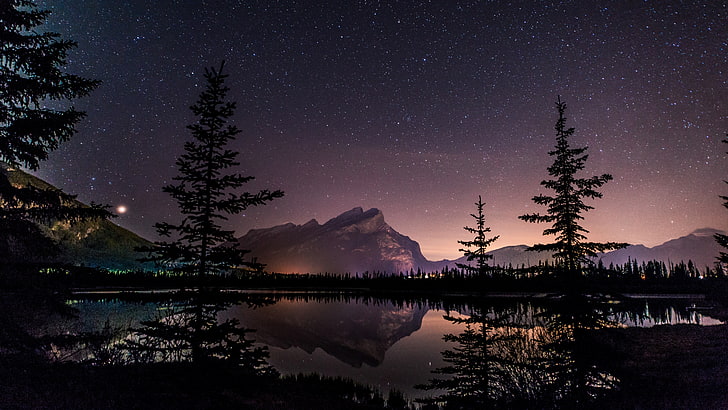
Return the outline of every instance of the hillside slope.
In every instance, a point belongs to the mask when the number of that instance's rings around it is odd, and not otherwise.
[[[132,269],[151,268],[151,264],[143,264],[135,260],[141,256],[134,248],[141,246],[149,246],[150,242],[108,220],[89,220],[71,224],[65,221],[57,221],[46,224],[40,225],[42,231],[59,245],[61,251],[59,257],[61,262],[69,263],[74,265],[124,270]],[[58,189],[50,184],[32,175],[20,170],[4,167],[10,182],[16,186],[33,186],[40,189]]]

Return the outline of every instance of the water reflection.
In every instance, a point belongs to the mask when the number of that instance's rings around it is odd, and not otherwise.
[[[575,294],[566,296],[554,304],[546,311],[548,340],[542,344],[543,356],[539,370],[544,372],[543,397],[540,401],[558,408],[582,408],[591,407],[618,387],[620,381],[609,371],[604,359],[604,353],[594,346],[594,336],[599,330],[610,327],[616,327],[621,324],[610,317],[609,301],[601,298]]]
[[[259,344],[269,347],[269,363],[283,374],[315,372],[329,376],[343,376],[379,388],[384,392],[394,389],[430,404],[450,408],[540,408],[596,406],[619,389],[620,377],[613,369],[614,360],[598,349],[599,331],[604,328],[618,326],[650,325],[656,323],[708,323],[707,318],[692,310],[688,302],[599,299],[594,297],[548,298],[403,298],[348,297],[340,295],[265,295],[265,303],[246,302],[244,296],[235,304],[218,313],[218,320],[236,319],[243,328],[256,330],[249,335]],[[105,312],[143,312],[148,318],[150,305],[107,300],[74,304],[80,311],[80,328],[92,329],[92,319],[100,329]],[[131,315],[123,315],[123,322],[131,321]]]
[[[581,311],[572,301],[558,301],[542,306],[535,306],[529,303],[520,303],[514,306],[493,306],[481,301],[471,304],[472,311],[468,317],[445,316],[444,319],[454,324],[464,324],[465,328],[458,334],[447,333],[443,341],[455,343],[453,347],[442,352],[442,356],[447,365],[433,371],[437,376],[427,384],[419,387],[425,390],[442,389],[444,393],[420,400],[432,407],[455,408],[535,408],[558,407],[560,403],[578,403],[573,393],[578,390],[577,386],[593,385],[592,381],[575,380],[585,373],[576,369],[581,361],[578,339],[581,331],[594,329],[604,324],[594,316]]]
[[[396,342],[420,329],[423,318],[428,309],[413,305],[397,307],[390,301],[381,301],[375,304],[351,303],[351,301],[312,301],[280,300],[273,305],[258,309],[252,310],[240,305],[228,310],[227,315],[238,318],[246,327],[256,329],[256,340],[269,346],[285,349],[296,347],[311,355],[316,349],[320,349],[348,365],[358,368],[364,364],[377,367],[384,360],[385,354]]]
[[[428,384],[418,387],[424,390],[445,390],[443,394],[421,401],[431,406],[444,406],[448,408],[492,408],[501,403],[512,403],[519,397],[530,394],[533,383],[522,376],[528,376],[526,369],[532,352],[530,343],[525,343],[528,339],[528,329],[534,329],[526,323],[534,318],[530,309],[496,308],[479,303],[471,305],[471,312],[468,317],[444,316],[444,319],[456,325],[463,324],[465,328],[458,334],[449,333],[444,335],[443,340],[456,345],[442,352],[443,360],[448,364],[432,372],[444,376],[431,379]]]

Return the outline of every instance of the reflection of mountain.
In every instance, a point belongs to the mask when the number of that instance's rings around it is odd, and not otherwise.
[[[408,336],[419,329],[427,309],[420,307],[396,307],[390,302],[373,305],[339,302],[319,302],[287,301],[283,300],[273,305],[253,310],[235,306],[231,311],[245,327],[256,329],[254,336],[256,341],[272,346],[283,348],[297,347],[309,353],[319,348],[343,362],[358,368],[363,364],[376,367],[383,361],[386,351],[399,340]]]

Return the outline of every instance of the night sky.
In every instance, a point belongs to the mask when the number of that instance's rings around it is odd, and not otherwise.
[[[234,122],[243,131],[232,148],[241,151],[241,172],[257,177],[247,190],[283,189],[287,196],[231,219],[230,226],[241,236],[249,229],[317,219],[321,223],[353,207],[380,208],[391,227],[417,241],[429,259],[459,257],[457,239],[471,239],[461,227],[471,225],[478,194],[486,201],[486,224],[502,237],[493,247],[541,242],[544,224],[530,224],[516,219],[521,214],[544,210],[529,199],[546,192],[539,184],[552,160],[547,153],[554,145],[555,102],[558,95],[568,104],[567,125],[577,128],[572,145],[590,147],[585,177],[610,172],[615,178],[601,189],[605,198],[593,202],[584,222],[592,240],[624,241],[652,246],[704,227],[728,229],[728,212],[717,195],[728,195],[727,145],[720,142],[728,131],[728,7],[724,1],[346,1],[172,1],[49,0],[38,3],[53,12],[47,27],[78,43],[66,71],[104,81],[92,95],[73,104],[89,113],[74,138],[52,154],[37,174],[83,200],[128,207],[116,222],[148,238],[155,239],[154,222],[177,222],[176,205],[160,190],[177,173],[174,163],[190,133],[184,127],[194,120],[189,109],[204,85],[203,68],[225,61],[231,99],[239,103]]]

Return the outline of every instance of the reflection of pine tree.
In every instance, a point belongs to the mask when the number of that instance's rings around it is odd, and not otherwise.
[[[546,396],[545,401],[559,408],[583,408],[592,406],[601,398],[608,394],[616,388],[618,380],[607,371],[600,351],[595,350],[591,333],[607,327],[614,327],[615,323],[607,318],[606,311],[601,303],[595,299],[579,295],[569,295],[554,305],[552,309],[546,311],[548,339],[544,345],[544,359],[540,361],[539,366],[544,374],[545,384],[542,389]]]
[[[487,318],[484,309],[474,308],[472,315],[465,318],[461,317],[445,316],[445,319],[455,324],[465,324],[465,329],[459,335],[449,334],[444,335],[443,340],[457,344],[453,348],[442,352],[443,359],[448,365],[432,372],[446,377],[442,378],[432,378],[428,384],[416,387],[426,390],[446,390],[443,395],[424,401],[432,403],[445,403],[445,409],[493,408],[498,400],[502,400],[502,389],[510,384],[504,365],[507,363],[502,357],[503,344],[513,337],[500,334],[495,328],[505,320]]]
[[[143,363],[164,362],[194,362],[198,365],[215,363],[219,366],[239,367],[251,373],[261,375],[276,374],[266,361],[268,354],[266,347],[254,346],[254,341],[246,336],[253,330],[240,328],[238,319],[229,319],[221,323],[218,314],[230,305],[220,302],[220,293],[206,290],[203,295],[197,294],[193,296],[194,302],[178,305],[169,305],[165,315],[157,320],[143,322],[141,328],[135,330],[133,337],[126,341],[123,348],[128,352],[132,360]]]
[[[469,262],[475,260],[477,265],[475,267],[465,264],[456,264],[459,268],[464,269],[472,273],[476,273],[481,277],[486,274],[488,267],[487,261],[493,257],[485,252],[487,248],[500,237],[496,236],[487,239],[486,234],[491,232],[490,227],[485,227],[485,217],[483,212],[484,204],[480,195],[476,204],[477,213],[470,215],[476,220],[476,227],[463,227],[468,232],[475,235],[475,239],[468,241],[459,241],[457,242],[465,247],[458,251],[463,252]]]

